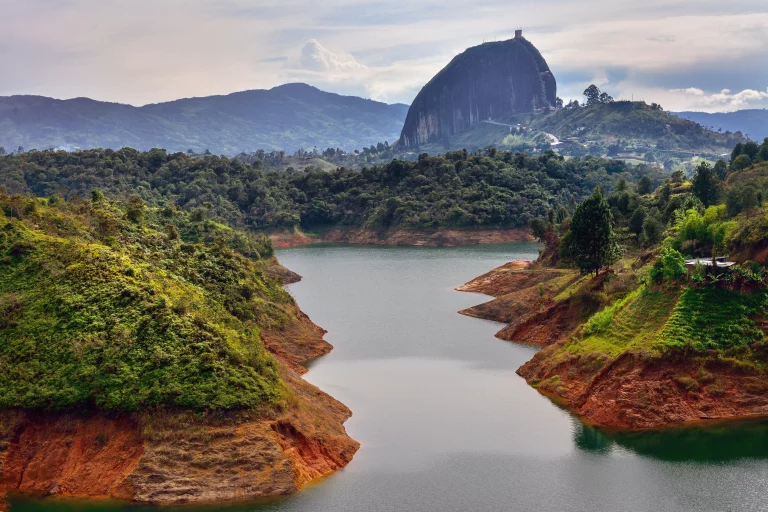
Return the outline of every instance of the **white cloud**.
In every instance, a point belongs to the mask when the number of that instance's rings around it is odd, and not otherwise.
[[[669,92],[674,93],[681,93],[696,96],[702,96],[705,94],[703,90],[699,88],[693,87],[677,89],[670,89]]]
[[[735,93],[728,89],[723,89],[719,92],[710,94],[706,94],[703,90],[693,87],[682,89],[672,89],[668,92],[691,97],[691,103],[694,108],[700,108],[704,110],[722,110],[724,107],[728,109],[738,109],[751,106],[756,103],[760,104],[768,99],[768,88],[764,91],[748,89]]]
[[[302,68],[313,71],[328,72],[333,72],[335,73],[368,69],[365,66],[356,61],[354,57],[348,54],[340,54],[334,53],[324,47],[316,39],[311,39],[302,47],[299,62]]]
[[[332,52],[315,39],[311,39],[302,46],[297,57],[289,59],[285,64],[282,79],[286,81],[304,81],[325,89],[344,94],[361,95],[378,101],[389,102],[408,101],[413,98],[418,91],[436,72],[440,70],[451,57],[450,55],[440,55],[435,57],[397,61],[384,65],[367,65],[360,62],[348,53],[338,53]]]

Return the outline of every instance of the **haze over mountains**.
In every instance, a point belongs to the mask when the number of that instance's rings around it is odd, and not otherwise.
[[[732,112],[720,113],[695,112],[691,111],[675,113],[675,115],[694,121],[706,127],[710,127],[716,130],[721,129],[724,131],[728,130],[733,132],[740,131],[754,140],[759,141],[768,136],[768,110],[764,109],[746,109]]]
[[[142,150],[158,147],[173,151],[188,151],[202,152],[207,149],[214,153],[229,155],[261,149],[294,151],[298,149],[325,148],[330,147],[351,150],[385,141],[393,142],[398,139],[408,108],[402,104],[391,105],[366,99],[329,93],[305,84],[287,84],[268,90],[251,90],[227,95],[185,99],[137,107],[82,98],[59,100],[37,96],[20,96],[0,97],[0,145],[9,150],[22,146],[26,149],[122,148],[127,146]]]

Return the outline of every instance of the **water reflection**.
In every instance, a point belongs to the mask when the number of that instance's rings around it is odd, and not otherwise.
[[[573,439],[575,446],[585,452],[607,454],[616,446],[647,457],[670,462],[728,462],[744,459],[768,459],[768,420],[761,420],[738,422],[722,422],[699,426],[669,428],[656,431],[643,431],[627,432],[607,430],[587,425],[575,420]]]

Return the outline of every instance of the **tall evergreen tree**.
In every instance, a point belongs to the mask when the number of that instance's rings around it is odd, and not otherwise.
[[[717,203],[720,193],[720,181],[712,167],[706,162],[702,162],[697,168],[693,180],[693,185],[692,189],[695,196],[700,199],[705,206],[710,206]]]
[[[574,261],[583,275],[594,271],[597,276],[601,269],[614,263],[620,257],[620,250],[613,227],[613,221],[610,207],[604,197],[602,189],[598,187],[593,194],[578,206],[571,222],[570,230],[563,240],[563,254]]]

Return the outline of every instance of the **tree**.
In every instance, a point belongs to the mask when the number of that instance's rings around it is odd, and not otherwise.
[[[547,230],[547,224],[544,220],[537,218],[530,220],[530,223],[529,223],[532,235],[540,241],[544,241],[546,236]]]
[[[653,190],[653,181],[647,176],[643,176],[637,183],[636,187],[637,193],[643,195],[651,193]]]
[[[133,196],[128,202],[126,210],[126,217],[131,221],[135,223],[140,223],[143,218],[145,214],[145,204],[142,199],[137,196]]]
[[[741,154],[732,161],[732,165],[735,170],[742,170],[747,168],[752,164],[751,159],[746,154]]]
[[[629,231],[633,233],[639,237],[643,230],[643,226],[647,215],[646,210],[642,207],[635,210],[629,220],[629,224],[628,225]]]
[[[650,275],[653,281],[660,284],[663,280],[672,281],[680,281],[687,273],[685,260],[679,252],[672,248],[668,247],[664,247],[661,252],[660,256],[656,260],[650,272]]]
[[[0,146],[0,155],[5,155],[6,153],[6,151],[4,147],[2,146]]]
[[[726,162],[721,159],[715,163],[714,167],[714,171],[720,180],[725,180],[727,173],[728,168]]]
[[[759,149],[758,156],[758,158],[762,161],[768,161],[768,137],[766,138],[765,138]]]
[[[573,216],[570,229],[563,241],[563,249],[564,255],[573,259],[582,274],[593,272],[597,275],[601,269],[612,264],[619,258],[620,252],[616,235],[613,229],[611,210],[603,195],[602,190],[598,187],[593,194],[578,206]]]
[[[606,104],[611,103],[614,101],[613,97],[608,94],[604,92],[602,92],[599,96],[599,102],[603,104]]]
[[[753,141],[749,141],[743,145],[742,154],[748,156],[750,160],[754,160],[757,155],[759,150],[759,146]]]
[[[696,169],[692,189],[695,196],[707,207],[717,203],[720,193],[720,181],[712,168],[707,162],[702,162]]]
[[[732,150],[730,162],[734,162],[737,157],[742,154],[744,145],[744,144],[740,142],[735,145],[733,150]]]
[[[647,216],[643,224],[643,228],[642,239],[643,243],[646,247],[654,245],[660,242],[663,231],[663,226],[654,216]]]
[[[600,103],[600,97],[601,91],[596,85],[592,84],[582,93],[587,99],[587,106],[594,105]]]

